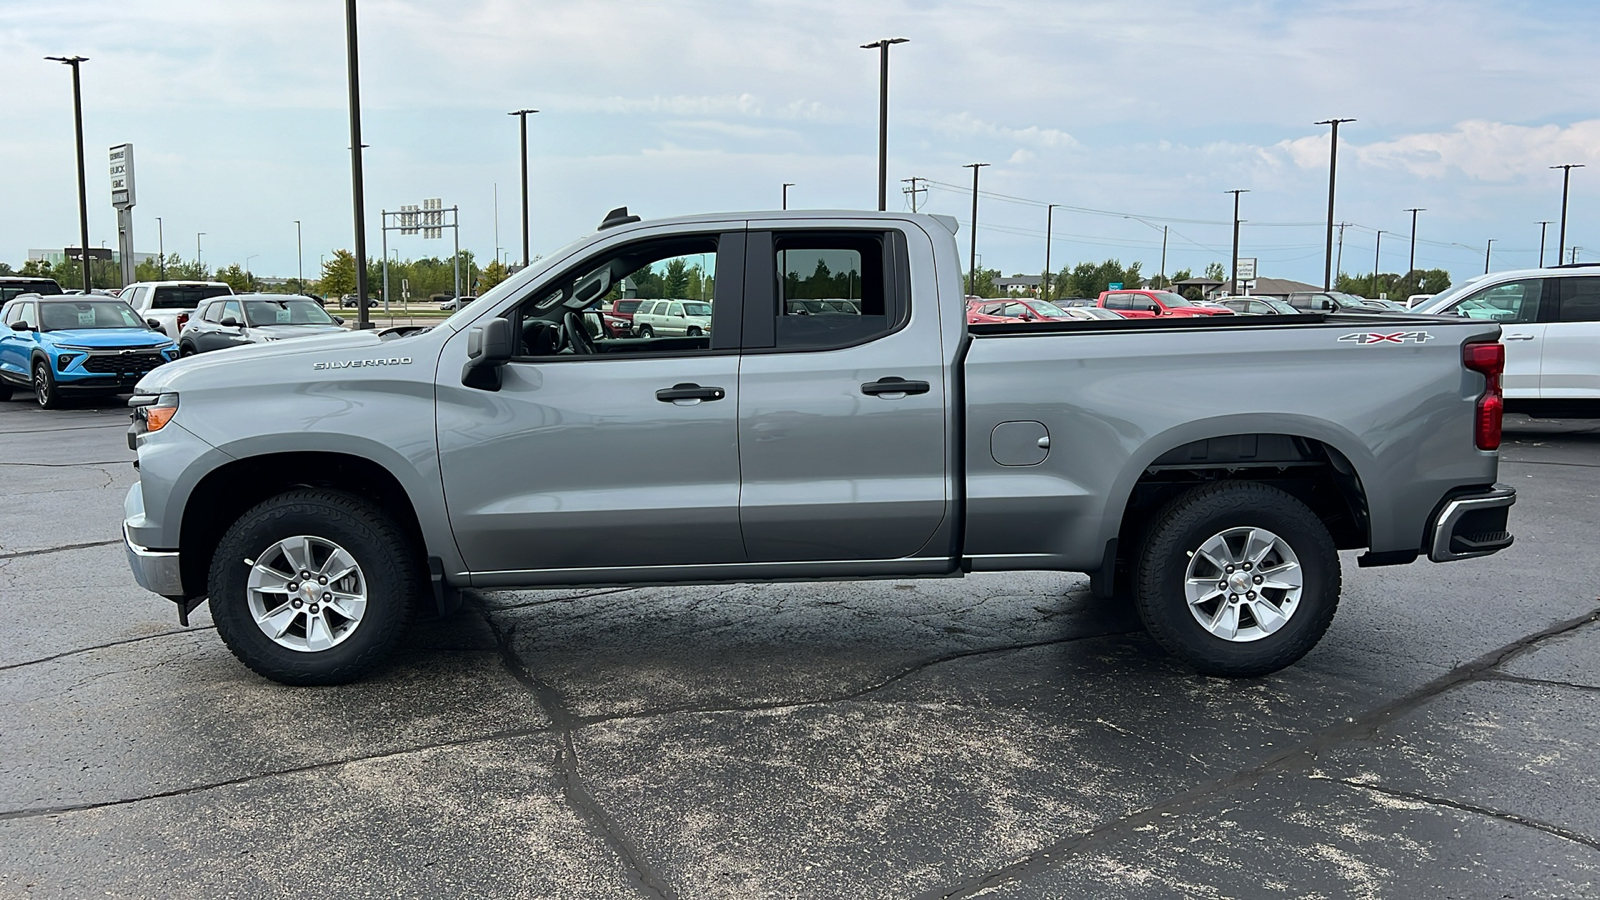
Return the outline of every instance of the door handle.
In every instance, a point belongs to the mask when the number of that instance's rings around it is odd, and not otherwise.
[[[725,390],[720,387],[709,386],[703,387],[694,383],[679,383],[670,388],[655,391],[656,398],[662,402],[672,402],[690,400],[716,401],[724,398],[726,394]]]
[[[1509,341],[1518,340],[1533,340],[1534,336],[1530,334],[1510,334],[1503,336],[1503,340]]]
[[[871,396],[890,394],[920,394],[929,392],[930,384],[925,381],[909,381],[899,377],[889,376],[874,382],[863,383],[860,388],[862,393]]]

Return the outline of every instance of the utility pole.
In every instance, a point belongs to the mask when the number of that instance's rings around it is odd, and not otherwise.
[[[1582,248],[1576,245],[1572,248],[1570,264],[1574,265],[1578,264],[1579,254]]]
[[[1574,168],[1586,167],[1582,164],[1567,164],[1548,167],[1552,169],[1558,168],[1564,170],[1560,224],[1558,235],[1558,249],[1557,258],[1558,264],[1565,254],[1565,237],[1567,221],[1568,200],[1570,183],[1570,171]]]
[[[76,140],[78,188],[80,211],[80,258],[82,266],[83,288],[85,295],[91,291],[91,267],[88,232],[85,165],[81,103],[80,74],[80,64],[89,58],[75,55],[70,57],[45,57],[46,60],[59,62],[72,67],[73,94]]]
[[[295,220],[297,231],[297,290],[304,295],[306,291],[303,274],[303,250],[301,220]]]
[[[1417,214],[1421,211],[1425,211],[1425,208],[1409,208],[1406,210],[1412,214],[1412,222],[1410,246],[1410,257],[1409,257],[1407,274],[1415,270],[1415,252],[1416,234]]]
[[[205,235],[205,232],[197,232],[196,238],[197,254],[197,264],[201,264],[203,270],[203,259],[201,247],[201,237]]]
[[[165,280],[164,238],[162,217],[155,217],[158,224],[158,240],[159,270],[161,279]]]
[[[1552,223],[1547,220],[1542,220],[1537,223],[1541,225],[1541,235],[1538,267],[1543,269],[1545,260],[1546,232],[1547,226]]]
[[[349,98],[350,142],[352,173],[352,192],[354,227],[355,282],[358,330],[366,330],[372,327],[366,303],[368,287],[364,215],[364,181],[362,173],[362,147],[360,128],[360,99],[356,0],[346,0],[347,72]]]
[[[795,183],[782,183],[781,193],[782,191],[782,205],[780,209],[787,210],[787,191],[789,187],[795,186]]]
[[[1168,235],[1169,226],[1163,225],[1163,237],[1161,259],[1161,278],[1164,286],[1166,286],[1165,265],[1167,251]]]
[[[1380,263],[1381,243],[1381,237],[1384,231],[1378,230],[1375,246],[1374,266],[1371,289],[1374,294],[1380,293],[1378,279]]]
[[[1049,284],[1052,274],[1051,261],[1051,248],[1053,217],[1053,210],[1058,204],[1047,204],[1046,248],[1044,273],[1041,285],[1040,298],[1046,300],[1050,299]]]
[[[527,131],[526,124],[528,115],[539,113],[537,109],[521,109],[507,114],[519,117],[520,131],[521,165],[522,232],[522,265],[525,269],[529,264],[529,223]]]
[[[986,163],[975,163],[962,165],[973,170],[971,229],[972,230],[969,254],[969,275],[968,294],[975,294],[975,279],[977,263],[976,247],[978,204],[979,193],[978,189],[980,168],[991,165]]]
[[[1344,223],[1342,222],[1337,224],[1338,232],[1338,236],[1337,253],[1335,267],[1335,274],[1342,274],[1342,248],[1344,233],[1350,223]]]
[[[1330,160],[1330,169],[1327,222],[1327,242],[1325,256],[1325,273],[1323,289],[1328,292],[1332,286],[1333,258],[1333,240],[1338,132],[1340,123],[1357,121],[1352,118],[1333,118],[1315,123],[1316,125],[1332,125]]]
[[[1488,274],[1490,270],[1490,256],[1494,239],[1488,239],[1486,247],[1485,262],[1484,274]]]
[[[881,39],[872,43],[861,45],[862,49],[880,49],[881,68],[880,73],[879,156],[878,211],[886,211],[888,103],[889,49],[894,44],[909,42],[906,38]]]
[[[923,193],[927,193],[928,188],[919,188],[916,183],[927,180],[918,176],[913,176],[912,178],[902,179],[902,183],[909,183],[910,187],[903,189],[903,193],[909,195],[913,213],[918,212],[918,194]]]
[[[1232,264],[1230,270],[1230,295],[1238,295],[1237,265],[1239,256],[1239,240],[1240,230],[1239,207],[1240,195],[1249,189],[1236,189],[1224,192],[1233,194],[1234,198],[1233,232],[1232,251]]]

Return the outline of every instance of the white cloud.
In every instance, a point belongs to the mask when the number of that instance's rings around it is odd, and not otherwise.
[[[947,133],[960,136],[988,137],[1050,149],[1071,149],[1079,146],[1079,142],[1071,135],[1062,130],[1032,125],[1022,128],[1001,125],[979,119],[966,111],[941,117],[935,121],[935,127]]]
[[[1401,170],[1415,176],[1440,179],[1464,175],[1471,179],[1493,182],[1514,181],[1544,173],[1546,166],[1567,163],[1600,165],[1600,118],[1562,126],[1551,124],[1533,126],[1480,120],[1464,121],[1447,131],[1404,134],[1391,139],[1364,144],[1348,143],[1341,138],[1341,153],[1375,168]],[[1328,164],[1328,136],[1322,135],[1281,142],[1273,148],[1302,168],[1322,168]]]

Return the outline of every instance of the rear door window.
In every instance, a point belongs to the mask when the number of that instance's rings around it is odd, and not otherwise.
[[[1516,281],[1492,286],[1471,294],[1439,312],[1444,314],[1503,323],[1532,323],[1538,321],[1542,295],[1544,288],[1543,280],[1535,278]]]
[[[1105,308],[1116,310],[1124,310],[1133,308],[1131,295],[1125,294],[1109,294],[1106,299],[1105,304]]]
[[[1559,306],[1556,321],[1563,322],[1600,322],[1600,277],[1570,277],[1560,279]]]
[[[902,319],[902,301],[890,286],[905,281],[896,268],[889,235],[882,232],[850,231],[823,231],[815,232],[778,232],[771,235],[777,301],[762,319],[774,322],[773,345],[779,350],[842,347],[871,340],[896,330]]]

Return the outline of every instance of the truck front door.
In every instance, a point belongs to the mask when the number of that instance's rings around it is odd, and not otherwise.
[[[852,227],[848,219],[831,228],[777,221],[749,225],[738,426],[742,476],[739,508],[745,547],[752,562],[879,560],[950,555],[950,546],[931,547],[951,503],[946,433],[947,401],[932,259],[925,236],[893,229]],[[927,279],[913,298],[910,247],[927,256],[917,268]]]

